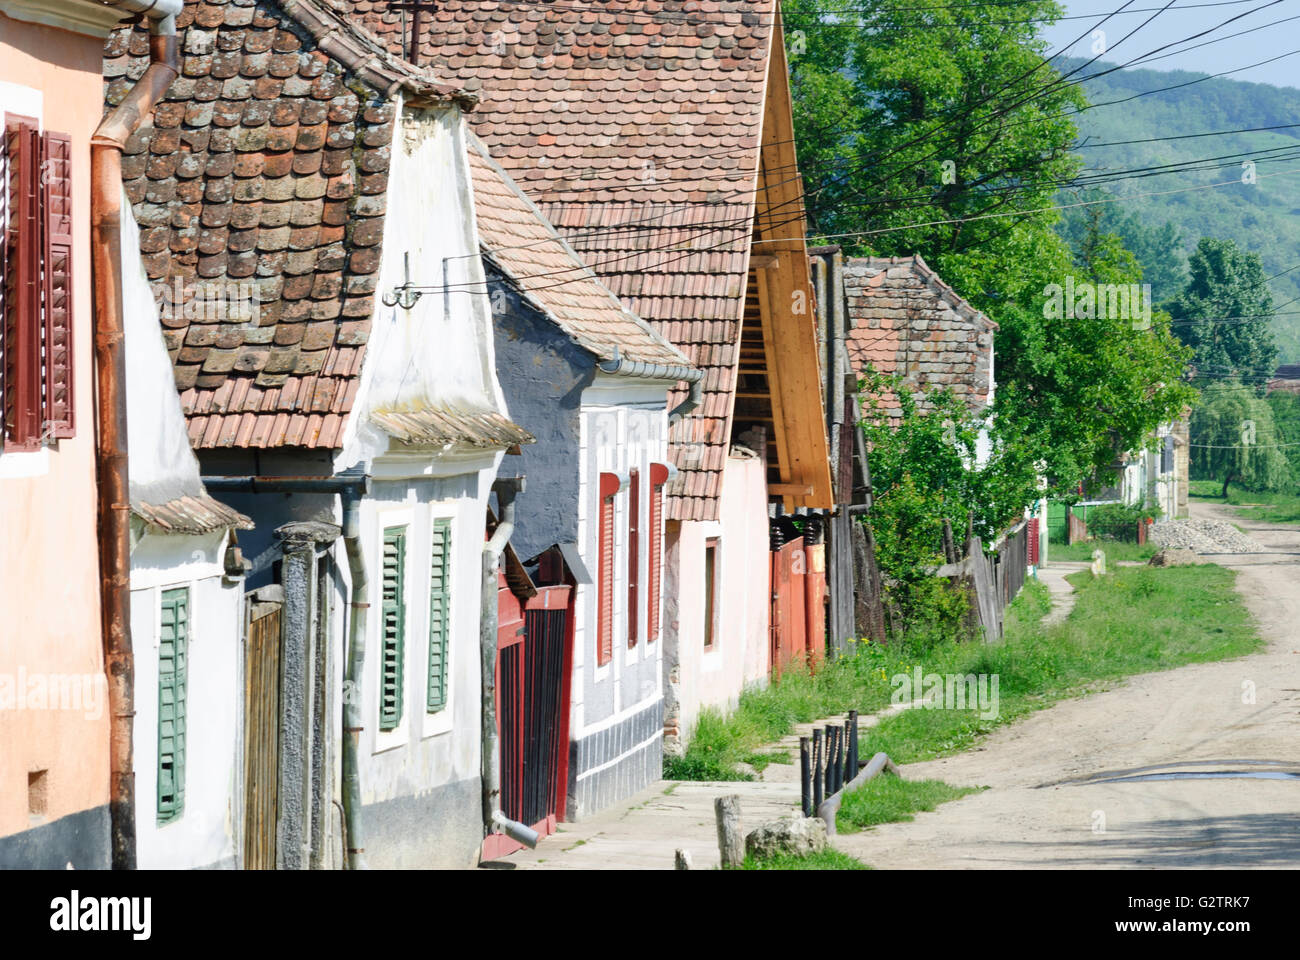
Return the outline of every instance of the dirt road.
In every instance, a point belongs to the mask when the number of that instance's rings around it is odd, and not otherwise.
[[[1239,570],[1238,589],[1258,622],[1268,649],[1250,657],[1135,677],[1113,690],[1055,706],[992,734],[978,749],[950,758],[904,767],[907,778],[938,778],[954,784],[989,786],[987,791],[918,815],[914,822],[887,825],[838,839],[835,845],[878,868],[1183,868],[1300,867],[1300,775],[1300,742],[1300,529],[1241,521],[1229,508],[1194,502],[1192,515],[1237,522],[1271,553],[1206,558]],[[1222,779],[1190,776],[1244,770],[1253,776]],[[1180,779],[1134,781],[1133,776],[1176,773]],[[1243,684],[1253,682],[1255,703],[1243,703]]]

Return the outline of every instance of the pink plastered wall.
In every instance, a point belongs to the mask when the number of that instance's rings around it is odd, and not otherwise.
[[[734,708],[743,689],[750,685],[766,683],[769,668],[770,564],[765,463],[761,459],[730,458],[726,463],[720,500],[721,518],[715,522],[682,522],[677,547],[677,660],[669,666],[669,683],[675,685],[676,707],[682,745],[687,743],[702,707],[713,706],[725,712]],[[705,553],[707,541],[717,537],[718,551],[715,570],[717,606],[715,641],[712,650],[705,651]]]
[[[34,454],[0,453],[0,794],[0,835],[7,835],[108,803],[108,721],[101,642],[95,488],[92,299],[90,251],[90,138],[102,115],[102,39],[0,17],[0,87],[7,111],[39,90],[42,128],[72,135],[75,242],[73,287],[76,435]],[[44,816],[30,815],[28,779],[35,771],[43,771]],[[66,693],[61,708],[41,707],[37,686]],[[80,685],[74,706],[71,683]]]

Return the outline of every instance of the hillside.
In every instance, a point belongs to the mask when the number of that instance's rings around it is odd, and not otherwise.
[[[1091,147],[1086,145],[1300,123],[1300,90],[1217,78],[1084,112],[1077,120],[1088,174],[1200,161],[1202,169],[1129,179],[1108,185],[1105,189],[1130,199],[1107,205],[1103,224],[1121,234],[1140,257],[1158,302],[1172,295],[1184,263],[1171,272],[1168,255],[1161,253],[1159,232],[1167,222],[1176,229],[1183,256],[1202,235],[1229,238],[1260,256],[1267,276],[1300,264],[1300,126],[1281,130]],[[1084,83],[1090,103],[1097,104],[1196,80],[1204,74],[1137,69],[1120,71]],[[1300,269],[1269,284],[1280,312],[1274,324],[1282,361],[1300,361],[1300,301],[1285,303],[1300,296]],[[1241,177],[1243,159],[1255,159],[1257,182],[1206,189],[1183,189]],[[1067,217],[1066,234],[1080,230],[1081,219],[1077,212]],[[1064,73],[1085,62],[1077,59],[1057,61]],[[1088,76],[1112,65],[1100,61],[1083,71]],[[1176,190],[1181,191],[1151,198],[1137,194]],[[1062,202],[1078,199],[1067,192]]]

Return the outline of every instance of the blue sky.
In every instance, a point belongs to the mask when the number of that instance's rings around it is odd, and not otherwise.
[[[1061,21],[1042,31],[1054,54],[1065,46],[1069,55],[1092,56],[1092,30],[1104,30],[1107,53],[1101,58],[1114,63],[1126,62],[1173,41],[1181,40],[1244,13],[1240,18],[1204,36],[1156,54],[1160,58],[1134,65],[1157,70],[1186,70],[1215,74],[1300,49],[1300,0],[1242,0],[1225,4],[1222,0],[1180,0],[1126,40],[1121,38],[1155,13],[1168,0],[1133,0],[1127,11],[1099,24],[1100,20],[1123,5],[1124,0],[1060,0],[1070,16],[1085,17]],[[1230,74],[1227,78],[1300,88],[1300,52],[1271,63]],[[1167,57],[1162,54],[1268,24],[1265,28]],[[1196,6],[1216,1],[1220,6]],[[1295,17],[1284,24],[1272,22]]]

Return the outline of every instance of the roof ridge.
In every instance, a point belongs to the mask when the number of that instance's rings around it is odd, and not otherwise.
[[[378,92],[390,99],[399,88],[421,99],[454,101],[471,110],[479,99],[458,85],[438,80],[429,69],[412,64],[395,56],[382,41],[356,19],[344,15],[336,0],[275,0],[284,14],[308,32],[321,50]]]

